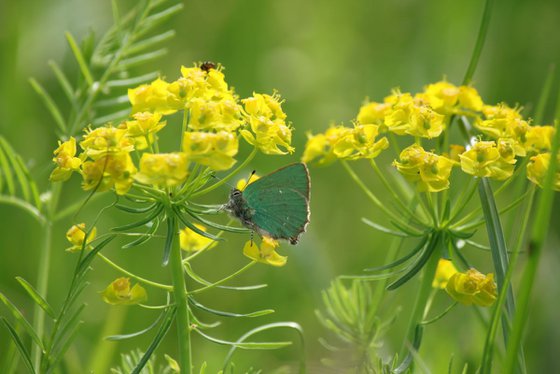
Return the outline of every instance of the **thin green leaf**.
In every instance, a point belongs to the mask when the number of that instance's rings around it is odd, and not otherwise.
[[[412,227],[408,225],[404,225],[400,222],[394,220],[390,220],[390,223],[404,233],[408,234],[410,236],[420,237],[425,235],[427,233],[413,229]]]
[[[246,228],[235,227],[224,225],[219,224],[205,219],[199,216],[191,211],[187,208],[185,208],[185,210],[190,216],[204,224],[215,229],[224,231],[228,232],[239,233],[248,233],[252,231]]]
[[[111,88],[114,87],[134,87],[141,84],[154,80],[159,76],[159,72],[153,72],[139,76],[136,76],[131,78],[121,79],[117,79],[111,80],[106,83],[106,86]]]
[[[157,217],[152,223],[151,227],[149,227],[149,228],[145,233],[135,240],[128,243],[122,246],[123,249],[128,249],[133,247],[138,246],[146,242],[152,238],[154,234],[157,230],[159,226],[159,220]]]
[[[70,47],[72,51],[82,73],[89,87],[93,86],[94,80],[84,57],[81,50],[77,44],[74,38],[70,32],[66,32],[65,34]]]
[[[272,309],[267,309],[244,314],[228,312],[212,309],[205,306],[196,301],[193,297],[189,296],[188,300],[190,304],[199,309],[207,312],[213,314],[226,317],[236,317],[234,318],[240,317],[249,318],[258,317],[276,312]]]
[[[83,304],[78,307],[74,309],[71,313],[63,316],[64,320],[60,328],[56,332],[51,350],[53,352],[60,352],[63,348],[67,340],[71,340],[72,335],[74,335],[75,331],[82,322],[79,318],[82,312],[86,305]]]
[[[438,236],[434,234],[430,239],[425,250],[416,262],[406,269],[406,274],[401,277],[387,286],[387,290],[392,290],[396,289],[401,286],[409,280],[421,270],[430,258],[433,252],[436,248],[438,240]]]
[[[244,341],[250,337],[260,332],[269,330],[277,328],[289,328],[294,330],[297,332],[300,339],[300,358],[299,373],[302,374],[306,372],[305,363],[305,352],[304,335],[303,330],[300,325],[294,322],[278,322],[257,327],[253,329],[246,333],[238,339],[235,343],[238,344]],[[224,358],[223,371],[225,372],[238,345],[233,345],[230,349],[225,359]]]
[[[20,284],[37,304],[52,318],[56,318],[56,314],[52,308],[48,303],[37,291],[31,284],[21,277],[17,276],[16,279]]]
[[[157,203],[154,203],[150,205],[145,207],[139,208],[130,207],[125,205],[119,204],[115,204],[114,207],[120,210],[130,213],[145,213],[153,209],[157,206]]]
[[[145,50],[152,49],[159,44],[169,40],[175,36],[175,30],[169,30],[164,32],[143,40],[135,43],[130,47],[126,51],[125,56],[129,56],[141,52]]]
[[[161,48],[161,49],[154,51],[149,52],[136,56],[121,60],[119,67],[125,70],[127,70],[138,65],[150,62],[155,60],[167,54],[168,52],[167,48]]]
[[[366,218],[362,217],[361,219],[363,223],[381,232],[391,235],[399,237],[409,237],[409,235],[389,229],[385,227],[375,223]]]
[[[15,183],[13,177],[12,171],[6,153],[6,149],[5,151],[1,145],[0,147],[0,170],[4,173],[0,173],[0,178],[4,175],[8,192],[11,196],[15,196]],[[0,179],[0,187],[3,185],[2,179]],[[4,139],[1,136],[0,139]],[[1,192],[2,189],[0,188]]]
[[[364,269],[366,271],[380,271],[388,269],[393,268],[405,262],[411,258],[421,250],[426,244],[428,240],[429,236],[427,235],[426,234],[414,248],[413,250],[406,255],[395,261],[389,264],[382,266]]]
[[[160,314],[154,322],[146,328],[142,330],[133,333],[107,336],[103,339],[107,340],[112,341],[117,341],[124,340],[136,337],[142,335],[151,330],[159,323],[166,314],[166,310],[164,312]]]
[[[175,228],[176,224],[175,223],[176,217],[172,216],[167,218],[168,222],[167,223],[167,230],[166,239],[164,247],[162,262],[162,266],[167,266],[169,262],[172,246],[175,235]]]
[[[208,340],[215,343],[222,345],[227,345],[232,346],[243,349],[250,350],[256,349],[257,350],[271,350],[283,348],[292,345],[293,343],[288,341],[282,342],[235,342],[227,341],[215,338],[204,333],[198,329],[195,328],[194,330],[203,337]]]
[[[194,271],[188,262],[185,262],[184,265],[185,272],[195,281],[203,285],[208,286],[212,285],[213,283],[204,279],[196,273]],[[224,286],[220,285],[216,286],[217,288],[233,290],[242,291],[254,290],[263,288],[267,287],[267,284],[256,284],[258,285],[246,286]]]
[[[75,336],[79,330],[80,325],[84,322],[80,321],[75,325],[73,326],[73,330],[68,334],[60,347],[51,355],[50,359],[51,363],[50,368],[47,372],[48,373],[52,372],[58,365],[60,361],[64,356],[64,354],[68,349],[73,342]]]
[[[176,307],[172,307],[168,309],[163,321],[156,335],[152,341],[150,345],[134,369],[131,374],[140,374],[142,370],[167,333],[175,317],[176,311]]]
[[[121,106],[124,104],[129,104],[129,99],[127,94],[123,95],[122,95],[102,100],[97,101],[94,106],[96,108],[103,108],[110,107]],[[130,108],[127,108],[127,111],[130,112]]]
[[[30,78],[29,81],[32,87],[42,100],[46,107],[50,113],[59,129],[64,133],[67,133],[66,124],[60,111],[56,104],[47,91],[43,88],[41,84],[33,78]]]
[[[178,209],[174,208],[176,215],[183,224],[184,225],[190,229],[198,234],[215,241],[223,241],[224,239],[217,236],[211,234],[200,229],[186,219],[185,219],[183,215]]]
[[[76,99],[74,90],[68,79],[65,74],[60,68],[56,62],[51,59],[48,63],[55,75],[61,87],[67,98],[74,108],[76,105]]]
[[[34,329],[19,310],[5,295],[0,292],[0,300],[5,304],[19,324],[21,325],[30,336],[35,343],[44,351],[44,346],[41,340]]]
[[[120,231],[125,231],[138,227],[142,226],[153,220],[161,213],[163,209],[163,205],[158,205],[158,207],[151,214],[144,218],[136,222],[112,228],[111,230],[113,231],[122,232]]]
[[[25,365],[31,373],[35,373],[32,362],[30,356],[25,347],[22,341],[15,330],[5,318],[1,317],[0,318],[6,327],[20,354],[24,361]]]
[[[26,167],[20,157],[16,154],[14,150],[4,138],[0,136],[0,147],[4,149],[5,155],[18,181],[23,197],[25,201],[30,202],[30,183],[33,183],[27,177],[29,174]]]
[[[116,235],[110,235],[105,239],[98,244],[88,253],[87,254],[81,262],[76,272],[76,274],[83,274],[87,269],[99,251],[104,247],[116,237]]]
[[[18,197],[14,196],[4,196],[0,195],[0,203],[3,203],[15,206],[22,209],[27,212],[41,224],[45,223],[46,218],[42,215],[41,211],[31,204]]]
[[[130,108],[127,108],[107,115],[106,116],[98,117],[91,122],[95,126],[103,125],[103,124],[111,122],[118,122],[126,118],[130,115]]]
[[[152,31],[156,27],[160,24],[164,22],[171,17],[181,11],[183,7],[183,3],[178,3],[158,13],[153,14],[145,18],[139,26],[138,31],[136,35],[136,39],[138,39]]]

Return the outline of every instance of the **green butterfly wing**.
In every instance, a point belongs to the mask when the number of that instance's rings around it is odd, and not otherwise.
[[[247,186],[242,193],[249,207],[254,213],[251,218],[253,224],[261,234],[269,236],[275,239],[287,239],[293,244],[297,243],[298,237],[305,229],[309,221],[309,207],[310,185],[309,175],[306,165],[301,163],[289,165],[261,178]]]

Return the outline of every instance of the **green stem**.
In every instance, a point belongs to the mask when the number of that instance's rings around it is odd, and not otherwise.
[[[226,277],[211,284],[189,292],[188,294],[190,295],[202,292],[211,289],[232,279],[243,273],[257,263],[256,261],[252,261],[234,273]]]
[[[475,47],[471,56],[471,59],[467,71],[463,80],[463,85],[467,85],[471,82],[479,60],[486,39],[488,28],[489,27],[494,0],[486,0],[485,6],[481,23],[479,30],[477,39]]]
[[[354,181],[362,190],[366,195],[375,205],[392,219],[397,222],[402,226],[419,235],[421,234],[418,230],[412,227],[405,222],[398,216],[390,210],[385,207],[375,195],[365,184],[359,177],[345,161],[341,161],[341,163],[350,176]]]
[[[202,190],[200,190],[192,194],[190,197],[193,198],[206,194],[224,184],[234,176],[250,162],[254,158],[257,153],[258,149],[255,147],[246,159],[236,168],[232,172],[226,176],[222,178],[214,184]]]
[[[99,252],[98,251],[97,256],[99,257],[109,265],[118,271],[144,284],[157,288],[163,289],[171,292],[174,288],[171,286],[154,282],[136,275],[132,273],[121,267]]]
[[[190,335],[190,319],[187,301],[187,294],[186,283],[183,270],[182,261],[182,255],[180,247],[179,228],[178,222],[171,208],[168,211],[168,225],[170,226],[173,237],[170,258],[170,264],[172,273],[173,285],[173,292],[177,310],[176,320],[178,339],[178,350],[180,370],[181,374],[192,374],[192,357]]]
[[[553,204],[554,192],[553,187],[558,168],[557,156],[560,148],[560,94],[556,105],[555,122],[555,134],[552,145],[550,162],[543,186],[543,191],[539,200],[528,248],[528,261],[523,273],[520,285],[518,309],[513,322],[511,336],[506,351],[505,372],[509,373],[514,369],[518,352],[521,352],[521,343],[529,312],[529,306],[531,294],[544,244],[549,227]]]
[[[406,341],[410,343],[416,340],[415,337],[417,331],[417,327],[422,324],[427,304],[428,304],[432,289],[432,284],[435,274],[440,256],[440,252],[438,250],[438,246],[440,243],[440,234],[436,232],[430,240],[427,250],[432,250],[431,256],[424,268],[420,286],[420,288],[417,293],[417,297],[409,323],[407,337]],[[408,346],[404,345],[401,350],[400,357],[405,357],[409,350]]]
[[[53,183],[51,186],[51,198],[46,210],[46,220],[43,226],[43,246],[40,251],[38,265],[36,289],[41,296],[46,299],[48,289],[51,254],[52,250],[52,233],[53,229],[52,222],[61,191],[61,183]],[[42,308],[36,303],[34,307],[33,327],[39,337],[43,337],[45,330],[45,314]],[[34,367],[38,369],[41,363],[41,357],[42,353],[38,346],[33,345],[32,351],[32,355],[34,362]]]

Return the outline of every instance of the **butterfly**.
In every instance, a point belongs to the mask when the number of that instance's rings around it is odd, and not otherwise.
[[[299,237],[306,230],[310,216],[309,202],[310,196],[310,180],[307,166],[303,163],[295,163],[279,169],[247,185],[243,191],[236,188],[232,189],[229,198],[229,202],[225,204],[224,209],[240,220],[243,225],[261,235],[276,239],[286,239],[292,244],[297,244]]]

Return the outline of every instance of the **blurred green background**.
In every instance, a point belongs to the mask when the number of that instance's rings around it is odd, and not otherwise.
[[[221,62],[226,68],[226,79],[243,98],[255,91],[269,93],[276,88],[287,101],[283,106],[294,126],[295,155],[284,157],[260,156],[248,167],[264,174],[301,157],[307,132],[321,132],[332,122],[350,122],[366,96],[379,101],[394,87],[413,92],[443,77],[460,85],[473,49],[483,9],[484,1],[405,0],[385,1],[358,0],[334,1],[189,0],[180,14],[171,20],[178,35],[167,45],[170,53],[156,64],[162,75],[172,80],[178,78],[180,66],[206,60]],[[216,309],[244,312],[273,307],[277,313],[255,320],[225,320],[212,334],[230,341],[261,323],[294,320],[305,328],[309,373],[330,373],[318,361],[329,354],[318,342],[319,337],[328,335],[315,318],[314,310],[321,307],[320,293],[337,274],[360,274],[363,268],[382,264],[390,238],[361,224],[360,217],[378,217],[380,213],[369,203],[337,164],[328,168],[312,169],[312,222],[298,247],[284,245],[280,252],[290,257],[286,268],[257,266],[235,284],[268,283],[268,289],[242,293],[214,289],[199,300]],[[110,1],[77,0],[73,1],[0,0],[0,132],[23,156],[43,190],[47,183],[52,152],[56,145],[53,121],[27,82],[31,75],[62,97],[46,61],[52,59],[74,70],[64,36],[67,29],[80,38],[91,28],[100,36],[112,22]],[[560,61],[560,3],[556,0],[497,1],[487,41],[473,82],[487,104],[503,101],[524,106],[528,112],[534,107],[550,65]],[[88,370],[99,346],[115,347],[110,362],[116,362],[119,353],[150,344],[147,336],[123,343],[100,343],[103,335],[135,331],[150,324],[156,314],[135,307],[112,308],[102,303],[97,293],[119,275],[98,260],[89,276],[91,284],[83,296],[88,305],[83,317],[85,323],[67,358]],[[558,241],[558,208],[552,233],[543,259],[527,330],[527,359],[530,372],[560,372],[556,348],[560,346],[560,328],[557,323],[560,294]],[[0,210],[0,289],[31,315],[31,305],[13,278],[19,275],[34,283],[41,238],[37,224],[22,211],[1,205]],[[471,309],[459,306],[450,315],[426,329],[421,355],[433,373],[444,373],[453,354],[457,373],[461,362],[478,363],[485,333]],[[48,298],[55,307],[62,303],[76,258],[65,253],[64,231],[74,222],[90,220],[109,198],[91,205],[75,219],[68,219],[57,226]],[[247,263],[240,250],[245,238],[228,235],[228,241],[193,263],[197,272],[214,281]],[[159,263],[161,252],[157,243],[125,251],[114,245],[104,253],[142,275],[154,274],[156,280],[169,281]],[[415,290],[416,280],[388,296],[382,311],[390,316],[398,305],[404,309],[390,333],[382,351],[389,353],[399,350]],[[239,352],[235,359],[239,368],[263,368],[266,373],[279,366],[295,367],[296,349],[257,353]],[[228,349],[194,337],[195,365],[210,361],[209,373],[217,370]],[[76,178],[64,186],[62,206],[85,197]],[[490,255],[474,251],[467,254],[482,272],[491,272]],[[123,213],[107,213],[98,228],[103,231],[128,219]],[[374,190],[382,191],[367,166],[359,163],[355,167]],[[170,333],[158,352],[174,355],[175,335]],[[101,332],[106,320],[125,319],[122,328]],[[229,191],[225,188],[214,193],[213,203],[225,202]],[[438,295],[434,311],[449,305],[446,294]],[[6,349],[7,333],[0,328],[0,357]],[[270,335],[284,340],[295,336],[281,332]],[[151,289],[153,304],[165,301]],[[390,168],[390,155],[379,161]],[[201,314],[202,320],[211,321],[214,316]]]

